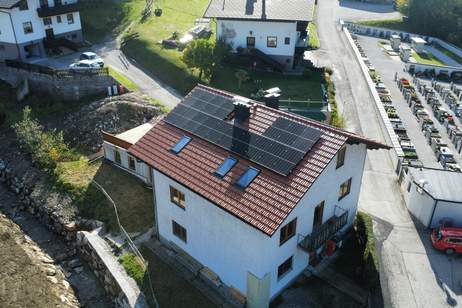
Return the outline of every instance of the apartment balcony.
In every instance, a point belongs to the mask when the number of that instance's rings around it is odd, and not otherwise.
[[[78,2],[66,4],[59,4],[59,2],[56,2],[54,6],[43,6],[39,8],[37,8],[38,16],[41,18],[65,14],[78,11],[80,10],[80,5]]]
[[[346,225],[348,218],[348,211],[344,211],[340,216],[335,215],[329,219],[323,224],[315,230],[310,234],[306,236],[299,235],[298,246],[302,249],[310,253],[316,250],[328,241],[328,240],[333,238],[337,233],[340,230]]]

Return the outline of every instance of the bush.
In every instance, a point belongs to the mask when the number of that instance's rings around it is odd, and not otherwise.
[[[358,211],[355,222],[355,227],[359,240],[362,253],[363,269],[363,276],[370,287],[372,288],[378,283],[379,279],[379,258],[376,250],[375,243],[375,238],[373,232],[373,225],[371,217],[365,213]]]
[[[140,259],[132,253],[127,253],[119,258],[119,261],[125,269],[130,276],[137,282],[138,286],[142,286],[143,281],[146,270],[146,269],[144,265]]]
[[[73,158],[73,155],[68,146],[65,144],[62,132],[58,132],[54,130],[47,132],[45,131],[43,126],[39,123],[37,119],[31,117],[31,109],[28,107],[24,107],[22,120],[13,125],[13,128],[16,134],[21,149],[31,156],[33,161],[43,168],[54,168],[58,162],[68,160]]]

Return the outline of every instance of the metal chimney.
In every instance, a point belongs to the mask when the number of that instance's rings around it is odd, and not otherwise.
[[[262,0],[262,18],[263,20],[266,19],[266,0]]]
[[[250,100],[246,98],[238,96],[234,96],[236,97],[233,97],[234,109],[234,117],[236,122],[240,123],[244,121],[250,117]]]

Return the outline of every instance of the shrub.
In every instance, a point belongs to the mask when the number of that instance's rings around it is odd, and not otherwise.
[[[137,282],[138,286],[142,286],[143,281],[146,270],[145,266],[144,265],[140,259],[132,253],[127,253],[121,257],[120,256],[119,261],[125,269],[130,276]]]
[[[373,225],[371,217],[365,213],[361,212],[358,212],[356,217],[355,224],[355,228],[358,235],[361,248],[362,252],[363,270],[363,276],[371,288],[375,286],[379,280],[379,260],[375,244],[375,238],[373,232]]]
[[[22,120],[13,125],[13,128],[17,136],[18,142],[22,150],[31,155],[33,161],[43,168],[54,168],[58,162],[67,160],[72,158],[72,154],[67,145],[65,144],[62,132],[58,132],[54,130],[47,132],[45,131],[43,126],[39,123],[37,119],[31,117],[31,109],[28,107],[24,107]]]

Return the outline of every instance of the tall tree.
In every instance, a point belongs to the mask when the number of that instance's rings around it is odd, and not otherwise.
[[[199,80],[203,80],[202,79],[203,74],[206,78],[210,78],[212,75],[214,67],[216,62],[215,55],[215,44],[209,40],[203,39],[199,39],[191,42],[184,51],[182,58],[183,62],[190,68],[199,70]]]

